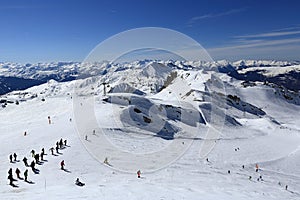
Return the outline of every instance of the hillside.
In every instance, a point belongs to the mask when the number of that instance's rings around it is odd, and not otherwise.
[[[61,72],[61,77],[77,79],[72,81],[51,80],[27,89],[12,91],[1,96],[0,123],[1,141],[5,141],[0,148],[0,158],[3,163],[0,167],[1,180],[0,195],[1,199],[145,199],[236,199],[300,199],[300,125],[300,96],[297,88],[291,88],[293,84],[286,84],[300,73],[298,63],[253,61],[239,62],[198,63],[171,61],[141,61],[132,63],[116,64],[83,65],[78,63],[63,63],[55,69],[62,71],[69,66],[68,76]],[[7,172],[9,168],[16,170],[17,166],[22,172],[28,167],[31,184],[22,180],[14,181],[15,187],[9,186],[7,178]],[[39,153],[43,147],[46,151],[45,160],[36,166],[40,173],[34,173],[22,160],[25,155],[30,163],[33,159],[29,153],[33,149]],[[36,71],[43,71],[43,66],[22,74],[14,73],[6,63],[6,71],[1,68],[4,76],[42,79],[47,80]],[[52,156],[49,150],[60,138],[67,141],[67,145]],[[9,163],[9,154],[18,153],[17,162]],[[74,184],[77,177],[87,184],[80,188]],[[64,159],[66,170],[60,170],[60,163]],[[140,169],[143,177],[138,179],[136,173]],[[268,81],[255,77],[268,76]],[[259,167],[258,173],[254,170],[257,163]],[[251,71],[252,76],[243,76]],[[271,79],[278,76],[286,78]],[[48,115],[52,121],[49,125]],[[103,163],[106,157],[108,164]]]

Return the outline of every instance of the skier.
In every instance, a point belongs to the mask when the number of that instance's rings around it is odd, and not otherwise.
[[[30,165],[30,166],[32,169],[32,171],[35,171],[35,162],[33,160]]]
[[[108,164],[108,158],[106,157],[104,161],[104,164]]]
[[[21,179],[20,174],[21,172],[17,167],[15,172],[17,176],[17,178]]]
[[[8,172],[8,174],[12,174],[12,168],[10,168]]]
[[[59,148],[61,149],[63,146],[63,142],[62,137],[59,142]]]
[[[40,155],[41,161],[45,160],[43,159],[44,155],[44,154],[43,150]]]
[[[26,156],[25,158],[24,156],[23,161],[26,167],[28,167],[29,166],[27,160]]]
[[[88,136],[86,134],[85,136],[85,140],[87,141],[88,140]]]
[[[252,176],[249,176],[249,180],[253,179],[252,178]]]
[[[245,167],[243,164],[242,166],[243,170]]]
[[[39,163],[39,159],[40,155],[38,154],[37,153],[34,157],[35,160],[37,164]]]
[[[9,174],[8,176],[10,186],[11,185],[13,185],[13,178],[12,174]]]
[[[288,185],[286,185],[285,188],[285,190],[288,190]]]
[[[45,156],[46,154],[45,153],[45,149],[43,147],[41,151]]]
[[[8,172],[8,178],[10,182],[9,183],[11,186],[13,183],[13,179],[12,168],[10,168]]]
[[[27,134],[26,130],[24,133],[24,136],[28,135]]]
[[[57,145],[56,147],[55,150],[56,148],[56,153],[58,153],[59,155],[59,150],[58,152],[59,148]]]
[[[13,161],[13,157],[11,153],[9,156],[10,163],[14,162]]]
[[[229,175],[231,173],[229,169],[228,172]]]
[[[67,146],[67,140],[64,140],[64,146]]]
[[[85,184],[86,183],[82,183],[79,179],[78,177],[75,182],[76,185],[80,186],[84,186]]]
[[[139,170],[138,169],[137,174],[138,178],[142,177],[141,176],[141,171]]]
[[[28,181],[27,177],[28,179],[28,169],[26,169],[24,173],[24,177],[26,182]]]
[[[17,160],[17,154],[15,153],[13,155],[15,163]]]
[[[31,150],[32,157],[36,156],[35,155],[35,151],[33,150]]]
[[[51,124],[51,119],[49,115],[48,118],[48,123]]]
[[[258,164],[257,163],[255,166],[256,170],[257,173],[259,169]]]
[[[60,164],[61,165],[61,169],[64,170],[64,165],[65,167],[64,160],[62,160]]]
[[[52,147],[48,150],[50,150],[52,155],[54,155],[54,147]]]

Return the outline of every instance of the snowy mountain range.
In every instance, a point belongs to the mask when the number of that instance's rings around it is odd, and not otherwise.
[[[143,66],[150,62],[146,60],[129,63],[118,64],[114,65],[107,62],[97,63],[62,62],[30,64],[21,64],[5,62],[0,63],[0,95],[18,89],[23,89],[46,82],[52,79],[60,82],[73,80],[78,78],[78,74],[88,76],[98,74],[105,74],[109,71],[121,71],[130,68]],[[249,81],[267,81],[281,85],[291,90],[297,91],[300,89],[299,66],[300,62],[296,61],[292,62],[282,61],[247,60],[244,60],[233,62],[222,60],[223,61],[209,62],[190,62],[168,61],[161,61],[159,62],[173,69],[197,69],[212,70],[224,73],[228,73],[230,76],[240,80]]]
[[[9,63],[0,63],[1,82],[0,111],[0,139],[5,142],[0,148],[0,157],[4,164],[0,166],[1,177],[5,180],[9,168],[20,168],[22,172],[26,169],[22,161],[10,163],[7,156],[17,151],[20,160],[25,156],[30,159],[30,150],[54,147],[56,141],[62,138],[69,140],[67,145],[54,155],[47,153],[45,161],[38,165],[39,173],[30,172],[29,178],[33,183],[29,184],[21,180],[14,181],[14,187],[9,186],[5,181],[1,181],[0,199],[39,199],[44,198],[55,199],[67,197],[71,199],[195,199],[203,198],[208,199],[300,199],[300,117],[300,63],[273,61],[202,62],[160,61],[145,60],[122,64],[65,62],[33,65],[29,64],[24,65]],[[78,187],[73,183],[78,176],[87,184],[83,187]],[[60,170],[59,162],[65,160],[67,171]],[[142,178],[136,178],[137,170],[142,170]]]

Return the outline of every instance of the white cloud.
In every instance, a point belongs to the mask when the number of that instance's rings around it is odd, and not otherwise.
[[[249,43],[237,43],[226,46],[220,47],[211,48],[207,49],[207,50],[214,59],[227,59],[231,60],[246,59],[268,59],[291,60],[300,60],[300,38],[294,38],[290,39],[266,40],[257,40],[255,41],[249,40]]]
[[[254,38],[267,37],[271,37],[282,36],[291,35],[300,34],[300,33],[299,29],[298,31],[291,31],[277,32],[261,33],[261,34],[245,35],[239,36],[235,36],[235,38]]]
[[[212,13],[199,16],[196,16],[192,18],[188,21],[188,25],[192,25],[198,21],[206,19],[220,17],[229,15],[241,12],[245,10],[245,8],[241,8],[243,9],[234,9],[223,12],[217,13]]]

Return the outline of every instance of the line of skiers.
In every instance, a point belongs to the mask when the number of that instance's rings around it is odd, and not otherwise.
[[[55,148],[53,147],[52,147],[48,150],[51,151],[51,155],[54,155],[54,149],[56,153],[59,154],[59,149],[64,149],[62,148],[67,147],[67,142],[66,138],[64,141],[62,138],[60,140],[56,142]]]
[[[13,181],[17,181],[17,180],[13,178],[13,171],[11,167],[8,172],[8,177],[9,183],[10,185],[14,185],[13,182]],[[18,179],[23,180],[23,179],[20,175],[21,171],[20,172],[19,168],[16,168],[15,172],[17,176]],[[26,182],[28,182],[28,169],[26,169],[23,174],[24,174],[24,180]]]

